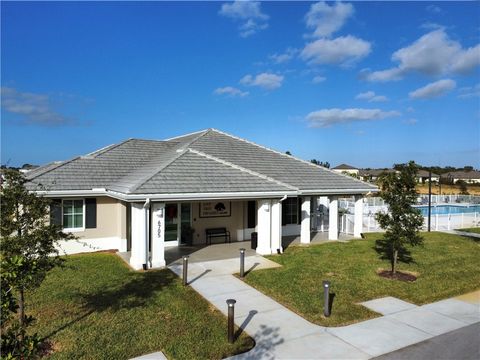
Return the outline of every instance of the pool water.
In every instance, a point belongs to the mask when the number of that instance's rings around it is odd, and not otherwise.
[[[438,214],[439,215],[455,214],[468,213],[480,212],[480,205],[461,206],[449,205],[439,205],[435,206],[431,205],[431,214],[434,215]],[[423,216],[428,216],[428,206],[416,206],[421,211]]]

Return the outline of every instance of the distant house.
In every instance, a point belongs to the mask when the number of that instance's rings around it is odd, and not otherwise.
[[[423,184],[428,182],[429,180],[429,171],[423,170],[418,170],[416,177],[417,177],[417,182]],[[431,176],[431,181],[434,182],[438,182],[440,178],[440,175],[432,173]]]
[[[385,173],[396,172],[395,170],[391,169],[383,168],[385,169],[363,169],[359,170],[359,174],[358,174],[361,180],[365,181],[374,182],[378,179],[379,176]]]
[[[465,183],[474,184],[480,184],[480,171],[474,170],[470,170],[472,171],[455,171],[446,173],[441,175],[442,179],[446,179],[455,184],[457,182],[461,180],[467,182]]]
[[[347,164],[341,164],[333,168],[332,169],[332,170],[338,173],[343,173],[350,174],[358,176],[360,170],[357,168]]]

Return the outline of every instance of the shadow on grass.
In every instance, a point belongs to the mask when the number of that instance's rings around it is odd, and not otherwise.
[[[244,275],[246,276],[253,271],[256,267],[260,265],[260,263],[259,262],[255,262],[247,271],[245,271]]]
[[[62,325],[44,337],[45,340],[63,330],[84,319],[94,313],[99,313],[105,311],[117,311],[123,309],[130,309],[143,306],[152,301],[153,295],[172,284],[177,278],[175,274],[168,270],[155,271],[139,273],[130,272],[127,276],[127,280],[121,283],[102,289],[98,289],[90,293],[76,293],[75,297],[81,305],[82,310],[82,315]]]
[[[105,310],[117,311],[121,309],[129,309],[146,305],[149,300],[151,301],[153,294],[160,291],[175,282],[177,278],[175,274],[168,270],[161,270],[157,271],[151,271],[139,273],[129,273],[130,279],[124,283],[116,286],[100,290],[94,293],[88,294],[79,294],[83,297],[84,309],[91,310],[98,312],[107,311]]]
[[[333,307],[334,299],[336,295],[336,293],[331,292],[329,298],[329,302],[328,307],[330,315],[332,312]]]
[[[391,264],[393,260],[393,250],[389,242],[383,238],[376,240],[375,244],[374,249],[382,260],[388,260]],[[412,256],[411,252],[407,249],[401,249],[398,253],[397,261],[400,262],[407,263],[405,264],[415,263]]]

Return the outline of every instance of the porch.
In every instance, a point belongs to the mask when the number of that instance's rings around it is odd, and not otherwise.
[[[134,269],[165,267],[187,254],[192,256],[190,261],[220,260],[238,257],[238,249],[242,247],[248,249],[247,256],[251,254],[265,255],[281,253],[285,247],[295,243],[308,244],[331,240],[342,240],[360,236],[362,229],[363,197],[357,194],[355,201],[355,220],[353,237],[339,234],[339,197],[331,195],[322,197],[316,196],[286,197],[269,199],[219,200],[212,200],[185,202],[159,202],[131,203],[130,219],[131,229],[129,253],[125,257]],[[225,246],[206,247],[206,232],[212,228],[223,228],[230,235],[217,241],[232,242],[231,246],[220,244]],[[253,232],[257,233],[258,240],[256,250],[252,250],[249,241]]]
[[[181,246],[169,247],[165,248],[165,258],[166,266],[170,266],[176,264],[180,265],[184,256],[189,255],[189,263],[202,263],[228,260],[232,260],[231,264],[237,272],[239,264],[239,249],[245,248],[246,271],[250,271],[254,269],[260,269],[280,266],[279,265],[261,256],[253,249],[251,249],[251,241],[236,241],[238,242],[207,245],[202,244],[189,246],[185,245]],[[285,249],[291,246],[302,246],[300,236],[284,236],[282,239],[282,248]],[[312,234],[311,244],[314,245],[329,242],[328,237],[328,233],[316,232]],[[117,253],[126,263],[130,264],[131,251]],[[354,239],[352,235],[340,234],[338,241],[348,241]]]

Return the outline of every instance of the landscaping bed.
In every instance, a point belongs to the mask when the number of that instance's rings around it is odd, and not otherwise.
[[[380,316],[357,303],[387,296],[392,296],[419,305],[454,296],[480,289],[480,269],[477,262],[480,257],[480,243],[476,239],[449,234],[432,232],[422,234],[425,239],[424,245],[410,249],[414,260],[411,264],[399,263],[398,270],[417,275],[416,281],[401,281],[382,277],[377,274],[379,269],[389,269],[389,261],[380,259],[375,249],[375,240],[382,238],[382,234],[366,234],[366,240],[354,240],[347,243],[335,242],[307,247],[291,246],[281,255],[274,255],[267,257],[283,265],[279,268],[255,271],[248,274],[245,281],[312,322],[325,326],[340,326]],[[334,294],[332,314],[328,319],[323,316],[323,293],[322,280],[331,280],[331,290]]]
[[[254,343],[244,332],[232,346],[227,342],[226,325],[226,318],[190,287],[183,287],[180,279],[169,270],[135,272],[129,269],[116,255],[105,253],[68,256],[64,269],[54,269],[39,289],[28,295],[27,300],[31,306],[26,310],[38,319],[33,329],[49,342],[53,350],[51,359],[126,359],[162,350],[167,357],[178,359],[219,359],[250,349]]]

